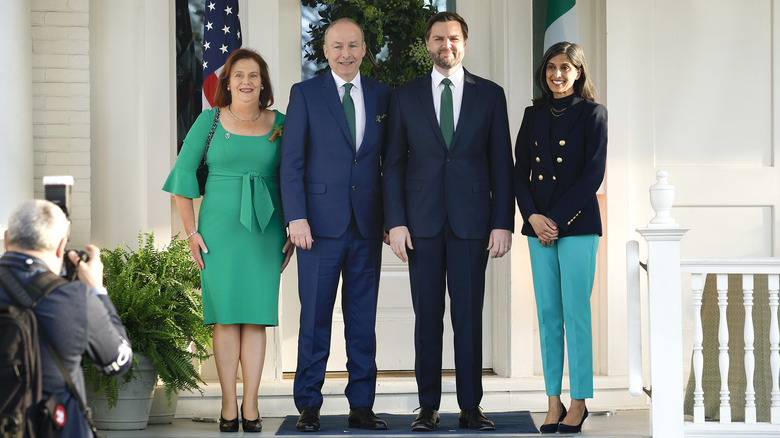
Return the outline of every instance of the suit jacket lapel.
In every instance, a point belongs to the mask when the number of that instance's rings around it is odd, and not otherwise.
[[[331,72],[328,71],[322,75],[322,88],[323,98],[347,141],[352,147],[354,152],[355,147],[349,127],[346,120],[346,116],[337,90],[336,85]]]
[[[464,87],[457,127],[454,133],[450,149],[453,149],[456,145],[461,132],[466,128],[468,124],[467,121],[471,119],[470,114],[474,107],[474,102],[477,92],[476,82],[471,74],[464,68]]]
[[[364,76],[361,80],[361,85],[363,88],[363,98],[365,109],[365,126],[363,138],[360,149],[358,149],[358,153],[363,150],[363,146],[371,144],[379,124],[376,122],[377,112],[377,95],[369,81],[368,82]]]
[[[430,73],[427,75],[422,77],[419,82],[420,89],[417,94],[421,102],[422,107],[425,114],[442,147],[446,149],[446,143],[441,132],[441,129],[436,115],[433,101],[432,86],[432,79]]]

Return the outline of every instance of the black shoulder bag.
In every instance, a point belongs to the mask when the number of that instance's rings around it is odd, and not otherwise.
[[[45,271],[36,275],[26,287],[22,284],[8,267],[0,266],[0,283],[9,293],[12,298],[21,306],[32,309],[38,305],[50,292],[68,282],[63,278],[56,275],[49,271]],[[56,350],[52,346],[45,329],[41,327],[39,331],[49,352],[63,375],[67,388],[77,401],[82,412],[89,425],[94,437],[101,438],[91,417],[90,412],[84,404],[66,367]],[[54,412],[49,412],[54,408],[53,404],[59,403],[59,399],[52,395],[51,399],[41,406],[39,414],[37,435],[41,437],[50,436],[58,436],[61,431],[56,425],[52,424]]]
[[[205,186],[209,171],[208,166],[206,163],[207,152],[218,122],[220,114],[220,108],[216,106],[215,118],[209,134],[201,161],[197,169],[196,174],[201,197],[205,194]]]

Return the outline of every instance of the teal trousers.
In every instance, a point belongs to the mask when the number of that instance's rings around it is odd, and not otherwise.
[[[550,247],[543,247],[535,237],[528,237],[540,334],[540,341],[546,392],[548,396],[561,395],[564,354],[564,333],[567,347],[571,399],[593,398],[593,363],[591,313],[590,300],[594,279],[599,235],[571,236],[560,238]]]

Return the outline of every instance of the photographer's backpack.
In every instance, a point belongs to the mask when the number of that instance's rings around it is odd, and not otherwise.
[[[0,283],[17,304],[8,306],[0,306],[0,389],[0,437],[5,438],[37,437],[46,432],[38,433],[39,423],[43,416],[62,420],[59,429],[63,426],[66,419],[64,409],[56,396],[51,398],[46,402],[42,402],[42,373],[38,323],[34,310],[35,306],[53,290],[68,281],[48,271],[36,275],[27,287],[23,287],[8,266],[0,266]]]

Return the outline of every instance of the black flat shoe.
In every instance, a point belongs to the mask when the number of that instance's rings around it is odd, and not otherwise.
[[[232,420],[227,420],[220,415],[219,424],[219,428],[220,432],[238,432],[238,417]]]
[[[493,422],[485,417],[481,409],[479,407],[475,408],[460,411],[459,420],[459,428],[467,428],[471,430],[482,431],[491,431],[495,430],[495,426]]]
[[[418,415],[411,425],[411,430],[416,432],[433,431],[439,427],[440,419],[438,410],[428,407],[421,407]]]
[[[554,433],[558,431],[559,423],[564,420],[567,414],[567,411],[564,405],[561,403],[562,412],[557,422],[555,423],[551,423],[542,425],[539,429],[541,433]]]
[[[362,407],[360,408],[350,409],[348,420],[348,424],[350,428],[359,428],[367,430],[387,430],[387,423],[376,416],[370,407]]]
[[[242,424],[242,428],[244,432],[250,432],[254,433],[262,431],[262,419],[259,415],[259,409],[256,420],[248,420],[244,418],[243,409],[243,402],[241,408],[241,414],[242,418],[241,422]]]
[[[588,411],[586,407],[582,418],[579,424],[575,426],[567,425],[563,423],[559,423],[558,428],[558,433],[579,433],[581,430],[583,424],[588,415]]]
[[[320,430],[320,409],[317,407],[310,407],[303,410],[300,415],[299,419],[296,424],[296,430],[300,432],[315,432]]]

